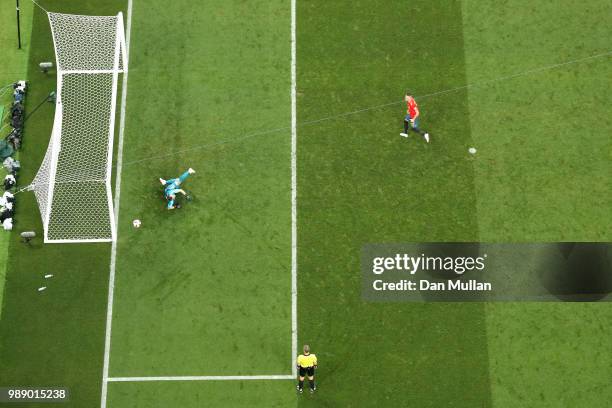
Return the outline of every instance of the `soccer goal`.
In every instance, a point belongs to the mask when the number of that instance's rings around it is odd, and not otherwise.
[[[48,243],[68,243],[113,241],[116,237],[111,184],[111,173],[117,92],[119,74],[127,70],[127,57],[122,12],[115,16],[94,16],[74,15],[48,12],[56,56],[57,74],[56,107],[50,142],[40,169],[28,189],[34,191],[39,207],[44,228],[44,240]]]

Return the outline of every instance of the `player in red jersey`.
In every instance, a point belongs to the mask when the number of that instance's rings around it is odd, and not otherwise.
[[[410,129],[423,136],[426,142],[429,143],[430,139],[430,135],[426,131],[419,129],[419,122],[420,112],[417,104],[413,96],[407,90],[405,97],[405,101],[407,105],[407,111],[406,115],[404,119],[404,132],[399,134],[404,137],[408,137],[408,133]]]

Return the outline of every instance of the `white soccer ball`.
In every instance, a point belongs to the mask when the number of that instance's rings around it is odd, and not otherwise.
[[[141,221],[139,219],[135,219],[134,221],[133,219],[133,226],[136,228],[140,228],[141,224]]]
[[[470,147],[468,150],[469,153],[473,155],[474,154],[477,152],[477,149],[473,147]]]

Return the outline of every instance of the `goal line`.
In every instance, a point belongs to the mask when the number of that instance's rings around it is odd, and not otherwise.
[[[107,378],[107,382],[146,382],[169,381],[228,381],[236,380],[240,381],[247,380],[293,380],[295,377],[289,374],[287,375],[247,375],[225,376],[157,376],[135,377],[111,377]]]

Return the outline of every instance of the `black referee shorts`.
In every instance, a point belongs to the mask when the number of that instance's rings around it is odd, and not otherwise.
[[[299,375],[303,377],[306,376],[314,376],[315,369],[314,366],[310,367],[301,367],[300,365],[299,370]]]

